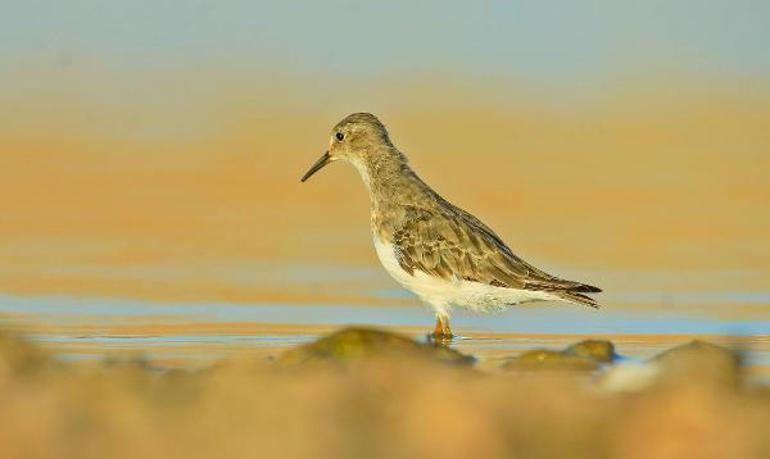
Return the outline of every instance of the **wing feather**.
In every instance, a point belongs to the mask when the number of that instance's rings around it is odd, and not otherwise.
[[[394,231],[394,240],[398,260],[402,268],[411,273],[418,270],[430,275],[445,278],[455,278],[508,288],[569,293],[570,300],[575,296],[589,298],[578,294],[600,292],[597,287],[558,278],[534,267],[515,255],[507,245],[488,227],[474,216],[444,201],[442,205],[428,208],[410,205],[402,209],[404,213]]]

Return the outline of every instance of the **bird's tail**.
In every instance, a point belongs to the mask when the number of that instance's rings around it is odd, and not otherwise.
[[[545,291],[565,301],[588,306],[594,308],[599,308],[597,301],[588,294],[602,293],[602,289],[591,285],[554,278],[547,281],[536,281],[528,283],[528,287],[538,290]]]
[[[600,307],[597,301],[593,298],[580,291],[576,290],[564,290],[552,292],[556,295],[566,301],[587,306],[598,309]],[[591,290],[591,293],[597,293],[599,292]],[[600,289],[595,289],[600,292]]]

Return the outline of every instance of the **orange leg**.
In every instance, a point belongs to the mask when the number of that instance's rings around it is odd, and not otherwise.
[[[441,315],[437,315],[437,319],[433,334],[433,338],[440,340],[445,340],[452,339],[453,335],[450,328],[449,321],[448,317]]]

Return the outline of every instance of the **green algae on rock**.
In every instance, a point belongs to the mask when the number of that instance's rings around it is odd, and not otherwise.
[[[528,351],[503,365],[503,369],[510,370],[560,370],[583,371],[595,371],[603,364],[612,362],[615,357],[614,346],[610,341],[596,340],[586,340],[569,346],[565,349],[560,351],[555,350],[539,349]]]
[[[380,357],[425,359],[437,362],[453,364],[469,364],[474,362],[474,358],[442,345],[429,343],[420,343],[408,337],[385,331],[371,328],[349,327],[335,332],[310,343],[289,350],[282,354],[278,360],[281,364],[299,364],[309,362],[345,362]]]
[[[570,355],[587,358],[593,361],[604,363],[610,363],[614,361],[617,356],[615,352],[615,348],[612,342],[605,340],[584,340],[569,346],[563,352]]]

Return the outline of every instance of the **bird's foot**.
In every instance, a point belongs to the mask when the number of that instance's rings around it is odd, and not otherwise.
[[[435,342],[442,344],[447,344],[451,342],[454,336],[449,326],[449,322],[447,318],[439,316],[437,319],[436,325],[432,334],[429,334],[429,339]]]
[[[438,344],[446,345],[452,343],[454,336],[451,332],[447,334],[442,333],[436,334],[438,333],[428,333],[428,340]]]

